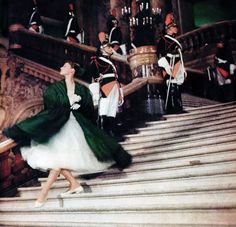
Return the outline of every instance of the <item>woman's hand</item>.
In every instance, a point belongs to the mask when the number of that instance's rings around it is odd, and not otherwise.
[[[80,104],[76,103],[74,103],[71,107],[72,110],[76,110],[80,108]]]
[[[70,95],[69,99],[71,107],[74,103],[78,103],[81,99],[81,96],[80,95],[72,94],[74,95]]]

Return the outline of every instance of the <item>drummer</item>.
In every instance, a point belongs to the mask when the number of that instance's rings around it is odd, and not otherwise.
[[[123,97],[118,80],[117,70],[116,67],[110,58],[114,51],[110,43],[104,41],[100,47],[100,52],[98,56],[93,56],[90,66],[90,71],[95,80],[99,81],[101,97],[98,106],[98,112],[100,119],[100,124],[99,126],[112,136],[115,136],[115,120],[118,109],[118,105],[119,106],[123,104]]]

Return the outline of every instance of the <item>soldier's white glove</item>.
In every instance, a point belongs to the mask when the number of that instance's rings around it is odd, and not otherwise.
[[[234,75],[234,71],[236,70],[236,65],[232,64],[230,64],[230,75]]]

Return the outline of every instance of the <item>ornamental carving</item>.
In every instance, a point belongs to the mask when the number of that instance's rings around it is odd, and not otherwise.
[[[42,97],[44,91],[49,83],[42,80],[26,74],[24,73],[19,73],[19,75],[15,74],[13,78],[8,75],[5,79],[4,84],[4,88],[0,97],[0,130],[28,117],[32,116],[36,114],[43,109],[43,104]]]

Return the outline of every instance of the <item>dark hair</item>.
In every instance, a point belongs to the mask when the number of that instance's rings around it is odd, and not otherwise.
[[[84,73],[84,69],[79,65],[81,64],[71,61],[66,61],[66,63],[70,64],[71,67],[74,68],[75,72],[74,76],[78,78]]]

